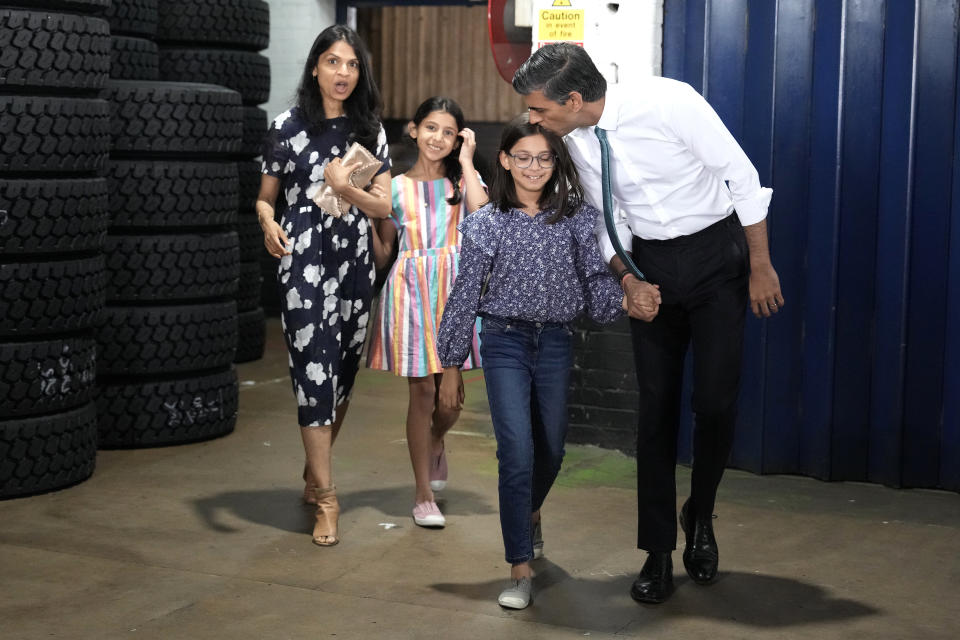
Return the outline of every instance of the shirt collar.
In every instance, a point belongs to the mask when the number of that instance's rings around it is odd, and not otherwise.
[[[616,131],[620,117],[620,110],[622,103],[622,97],[618,87],[612,87],[608,86],[605,96],[604,107],[600,118],[596,126],[607,131]],[[594,126],[587,126],[574,129],[568,136],[575,138],[580,138],[595,141]]]

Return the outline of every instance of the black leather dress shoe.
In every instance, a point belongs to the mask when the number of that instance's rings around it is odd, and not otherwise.
[[[703,520],[693,517],[689,511],[689,498],[684,504],[679,515],[679,523],[686,536],[686,545],[683,555],[683,562],[687,573],[694,582],[701,585],[711,584],[715,579],[718,571],[718,548],[712,526],[712,519]]]
[[[640,573],[631,588],[631,597],[638,602],[652,604],[658,604],[667,600],[673,591],[673,569],[671,552],[650,552]]]

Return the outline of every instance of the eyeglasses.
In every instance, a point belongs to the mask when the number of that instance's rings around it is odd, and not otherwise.
[[[512,158],[517,168],[522,169],[529,168],[532,164],[535,157],[538,165],[541,169],[549,169],[553,167],[555,162],[555,157],[553,153],[549,152],[544,152],[535,156],[526,153],[514,154],[507,153],[508,156]]]

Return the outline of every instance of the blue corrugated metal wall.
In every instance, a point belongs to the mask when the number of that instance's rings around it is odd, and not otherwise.
[[[740,421],[731,465],[757,472],[799,473],[832,480],[865,480],[897,486],[960,488],[960,67],[957,63],[959,0],[665,0],[663,75],[688,82],[706,96],[757,166],[763,183],[775,189],[768,221],[772,254],[788,305],[774,320],[748,321]],[[681,457],[690,456],[689,435],[681,445]]]

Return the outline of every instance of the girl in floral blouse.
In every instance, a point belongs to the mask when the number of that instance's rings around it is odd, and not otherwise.
[[[571,322],[584,310],[597,322],[608,323],[623,314],[624,294],[602,258],[593,231],[599,211],[584,202],[576,170],[561,139],[521,116],[507,125],[501,137],[498,165],[490,191],[491,201],[458,225],[463,237],[460,270],[442,316],[438,334],[438,354],[444,369],[439,394],[442,407],[459,408],[464,400],[459,367],[468,355],[475,317],[482,317],[481,348],[489,406],[498,447],[500,516],[506,559],[511,565],[511,582],[497,600],[505,608],[525,608],[531,597],[531,560],[541,555],[540,508],[562,464],[567,423],[567,391],[571,362]]]

